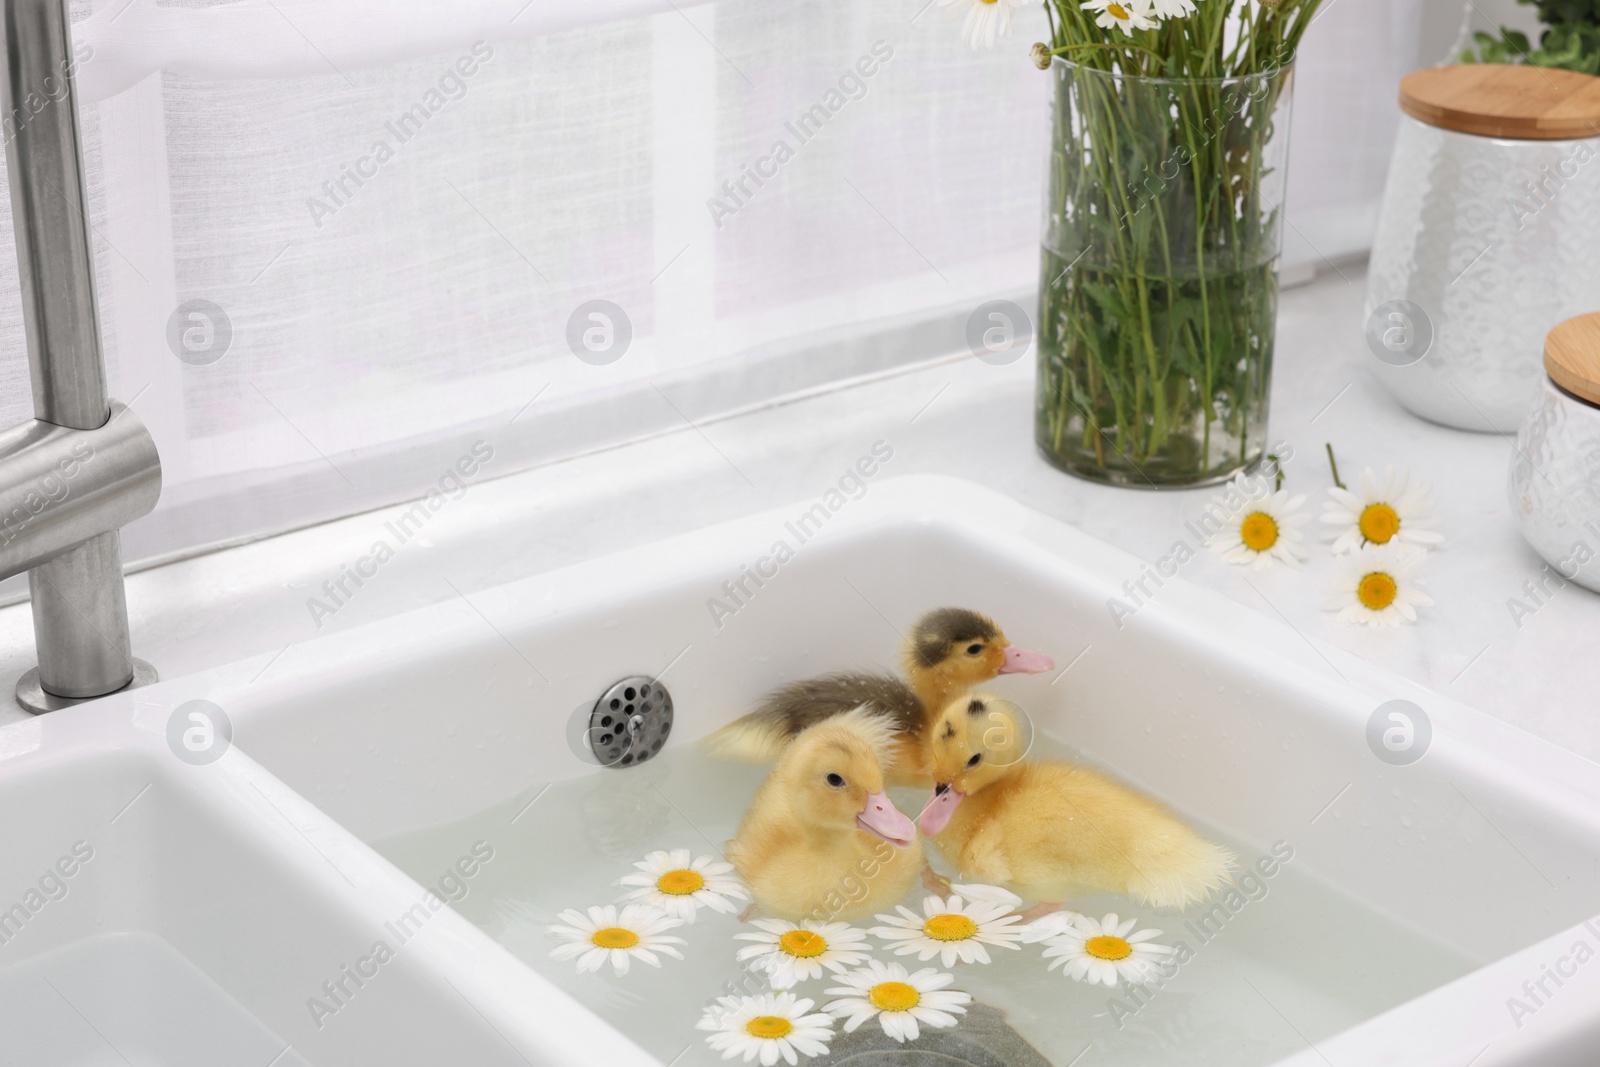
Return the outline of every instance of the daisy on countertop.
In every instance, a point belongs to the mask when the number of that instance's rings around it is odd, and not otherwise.
[[[1434,601],[1417,587],[1423,582],[1414,575],[1427,556],[1423,550],[1399,544],[1364,547],[1340,557],[1341,574],[1328,588],[1324,609],[1338,612],[1337,620],[1349,623],[1364,623],[1369,626],[1393,628],[1418,621],[1416,607],[1433,605]]]
[[[1395,541],[1426,549],[1443,544],[1444,536],[1431,528],[1434,521],[1431,492],[1425,485],[1411,483],[1408,471],[1389,465],[1380,480],[1371,468],[1364,469],[1357,478],[1355,491],[1337,485],[1330,487],[1321,522],[1331,527],[1334,553],[1345,553],[1370,545],[1387,545]]]
[[[1307,499],[1304,494],[1292,496],[1280,489],[1239,508],[1229,507],[1227,497],[1214,498],[1207,518],[1214,519],[1216,506],[1231,515],[1227,524],[1207,542],[1207,546],[1227,562],[1261,568],[1276,562],[1297,566],[1308,557],[1299,526],[1310,519],[1310,515],[1298,512]],[[1249,502],[1252,486],[1244,474],[1239,474],[1229,488],[1240,497]]]

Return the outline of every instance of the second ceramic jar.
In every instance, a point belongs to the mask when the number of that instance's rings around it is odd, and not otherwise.
[[[1509,465],[1508,492],[1512,513],[1527,541],[1560,577],[1534,580],[1548,595],[1566,579],[1600,592],[1600,311],[1565,321],[1550,332],[1546,341],[1538,397],[1526,417]]]
[[[1511,66],[1465,65],[1418,71],[1401,81],[1402,118],[1369,265],[1364,312],[1367,342],[1378,379],[1411,413],[1448,426],[1482,432],[1514,433],[1537,393],[1545,334],[1557,323],[1600,305],[1600,78],[1564,71]]]

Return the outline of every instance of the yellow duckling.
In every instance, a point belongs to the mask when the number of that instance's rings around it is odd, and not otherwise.
[[[954,698],[1004,673],[1039,673],[1053,668],[1051,657],[1013,646],[999,627],[985,615],[963,608],[941,608],[924,614],[907,634],[902,650],[902,666],[909,683],[885,674],[842,673],[791,683],[770,694],[757,709],[714,733],[708,740],[713,753],[724,758],[761,762],[773,762],[795,736],[814,724],[865,705],[888,720],[894,733],[894,746],[886,766],[891,784],[931,785],[925,731],[930,717]]]
[[[917,879],[926,861],[913,822],[896,808],[886,795],[881,759],[893,741],[888,721],[861,708],[806,728],[790,744],[754,798],[726,854],[762,909],[785,919],[849,919],[873,913],[901,900]]]
[[[936,790],[919,817],[920,828],[967,881],[1006,885],[1025,897],[1059,905],[1075,892],[1108,891],[1125,894],[1149,905],[1179,907],[1201,899],[1228,879],[1233,857],[1225,849],[1207,841],[1155,801],[1098,773],[1063,762],[1025,759],[1031,733],[1019,708],[986,694],[970,694],[948,704],[929,733]]]

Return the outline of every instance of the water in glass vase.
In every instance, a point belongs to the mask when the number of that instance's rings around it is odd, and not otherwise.
[[[1272,68],[1236,77],[1148,77],[1122,58],[1115,69],[1097,69],[1059,60],[1052,64],[1056,92],[1042,238],[1036,440],[1049,462],[1082,478],[1135,487],[1193,486],[1221,482],[1263,458],[1275,325],[1290,81],[1289,68]]]
[[[1177,271],[1108,269],[1092,262],[1094,253],[1066,256],[1045,245],[1042,256],[1036,439],[1047,460],[1074,475],[1113,484],[1150,488],[1218,483],[1258,462],[1263,454],[1276,314],[1276,259],[1243,270]]]

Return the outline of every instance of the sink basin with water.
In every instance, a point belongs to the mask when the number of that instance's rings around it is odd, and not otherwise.
[[[657,847],[719,853],[764,772],[705,758],[694,743],[783,681],[834,670],[891,666],[902,628],[928,608],[955,603],[989,612],[1018,643],[1052,653],[1059,671],[993,683],[1031,714],[1041,752],[1091,762],[1163,799],[1257,870],[1231,898],[1176,914],[1111,897],[1073,901],[1081,911],[1133,915],[1193,949],[1193,959],[1153,992],[1083,985],[1047,972],[1035,946],[957,974],[1029,1063],[1134,1065],[1591,1064],[1600,1036],[1600,854],[1600,768],[1177,578],[1120,625],[1105,605],[1141,567],[1139,560],[989,491],[943,478],[879,482],[799,544],[789,525],[811,501],[473,595],[300,645],[259,682],[254,661],[164,683],[0,732],[0,793],[28,815],[0,829],[4,908],[82,840],[95,855],[0,948],[0,1026],[50,1052],[18,1059],[8,1039],[0,1063],[102,1063],[97,1037],[133,1063],[719,1063],[693,1026],[707,1002],[746,979],[733,961],[737,918],[700,912],[682,962],[581,976],[549,957],[555,912],[617,899],[616,878]],[[659,678],[675,698],[674,731],[660,755],[638,766],[599,768],[569,741],[601,692],[633,673]],[[167,718],[191,699],[215,701],[233,720],[233,747],[215,763],[192,767],[167,750]],[[1368,722],[1381,704],[1399,698],[1425,709],[1433,735],[1422,759],[1397,766],[1368,745]],[[162,1021],[185,1005],[203,1005],[207,1025],[185,1046]],[[794,557],[743,579],[784,538]]]

